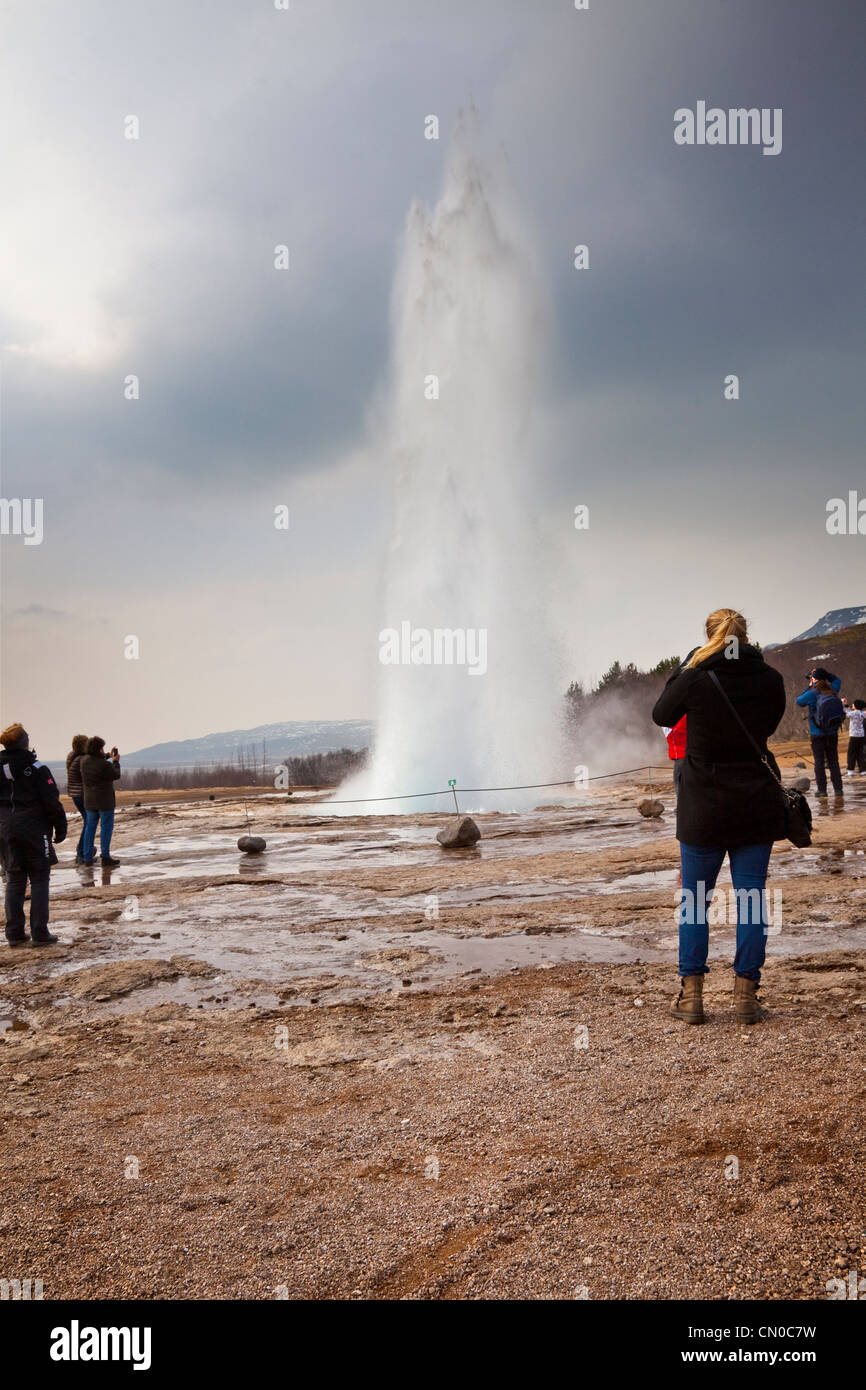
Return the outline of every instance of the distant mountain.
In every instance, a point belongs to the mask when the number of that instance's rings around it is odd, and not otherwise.
[[[841,694],[851,701],[856,698],[866,698],[866,618],[855,618],[853,624],[840,630],[830,629],[818,631],[824,622],[836,616],[831,612],[809,631],[817,635],[802,637],[765,651],[768,663],[782,674],[785,680],[787,708],[776,734],[777,738],[786,740],[807,737],[805,710],[796,706],[796,697],[807,688],[807,673],[816,666],[824,666],[840,677],[842,684]],[[863,609],[847,609],[840,612],[859,614]]]
[[[371,721],[348,720],[344,721],[302,721],[279,723],[210,734],[199,738],[153,745],[130,753],[121,750],[122,766],[131,768],[142,767],[166,768],[230,762],[240,754],[260,758],[264,741],[268,760],[278,762],[284,758],[345,748],[362,749],[371,744],[374,726]]]
[[[812,626],[794,638],[790,639],[790,643],[831,634],[846,628],[866,623],[866,605],[858,607],[850,607],[829,611]],[[766,651],[789,643],[772,643],[765,646]]]

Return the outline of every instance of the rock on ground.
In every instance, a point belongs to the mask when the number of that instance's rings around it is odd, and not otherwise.
[[[443,848],[461,848],[472,847],[481,839],[481,832],[477,824],[471,816],[453,817],[448,825],[437,833],[436,839]]]

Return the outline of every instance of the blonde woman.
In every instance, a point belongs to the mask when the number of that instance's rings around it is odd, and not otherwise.
[[[707,908],[727,853],[737,901],[737,936],[734,998],[737,1021],[754,1024],[762,1018],[756,992],[765,955],[767,921],[765,887],[773,841],[786,838],[784,803],[775,779],[759,759],[736,715],[778,771],[765,742],[777,727],[786,707],[783,678],[748,641],[746,618],[735,610],[725,607],[710,614],[706,621],[706,643],[692,652],[682,667],[671,677],[652,711],[655,724],[671,727],[687,715],[687,747],[680,774],[676,832],[681,851],[682,882],[679,915],[679,971],[682,986],[670,1012],[681,1021],[697,1024],[704,1022],[703,985],[709,945]]]

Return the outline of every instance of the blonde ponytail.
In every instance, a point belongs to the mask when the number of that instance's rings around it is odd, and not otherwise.
[[[706,644],[697,649],[687,663],[687,668],[694,667],[722,650],[729,638],[735,638],[738,643],[745,644],[748,640],[746,619],[737,611],[729,608],[716,610],[707,617],[705,626],[707,638]]]

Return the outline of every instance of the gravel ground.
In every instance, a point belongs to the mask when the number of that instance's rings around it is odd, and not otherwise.
[[[369,922],[365,997],[342,998],[334,978],[232,979],[192,953],[134,956],[147,936],[122,922],[123,886],[63,899],[85,928],[51,953],[0,950],[0,1084],[5,1100],[0,1125],[0,1278],[42,1278],[45,1298],[822,1299],[830,1279],[865,1269],[866,953],[849,945],[864,924],[861,854],[866,844],[866,810],[819,822],[812,867],[783,852],[774,863],[790,920],[826,928],[828,949],[810,954],[795,930],[765,971],[768,1020],[749,1030],[733,1022],[730,971],[715,962],[707,984],[708,1024],[689,1029],[666,1014],[674,989],[673,952],[670,885],[569,901],[568,875],[653,871],[675,862],[671,838],[596,855],[564,854],[443,862],[440,869],[361,869],[380,893],[424,891],[429,883],[564,882],[563,897],[454,907],[441,928],[490,937],[505,929],[546,941],[554,958],[561,932],[590,915],[605,935],[639,930],[656,944],[656,959],[640,963],[550,960],[500,973],[431,977],[430,953],[414,947],[410,917]],[[201,893],[201,879],[172,886],[178,915]],[[275,883],[327,882],[326,873],[278,876]],[[401,926],[410,945],[390,945]]]
[[[710,977],[708,1025],[696,1030],[667,1020],[670,973],[659,967],[556,966],[366,1003],[191,1015],[174,1004],[119,1019],[71,1022],[55,1033],[7,1032],[0,1058],[7,1093],[2,1138],[3,1211],[0,1226],[5,1277],[42,1277],[45,1298],[632,1298],[821,1298],[829,1277],[864,1265],[864,1068],[866,963],[860,953],[835,953],[773,964],[768,1021],[747,1031],[732,1022],[730,983],[720,970]]]

